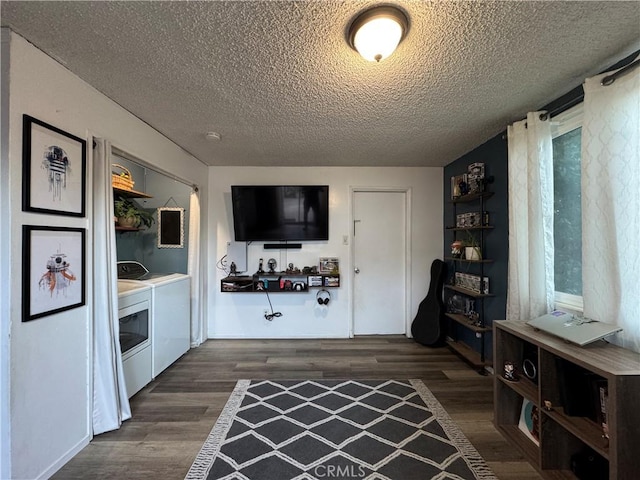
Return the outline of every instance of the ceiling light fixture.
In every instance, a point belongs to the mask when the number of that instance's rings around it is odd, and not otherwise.
[[[350,46],[360,53],[366,60],[379,62],[393,53],[408,31],[409,23],[408,19],[404,12],[393,6],[383,5],[374,7],[359,14],[351,23],[348,29],[348,39]]]

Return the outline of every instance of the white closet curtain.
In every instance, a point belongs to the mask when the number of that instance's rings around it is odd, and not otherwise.
[[[194,187],[190,196],[189,240],[188,257],[188,273],[191,278],[191,348],[197,347],[204,341],[204,327],[203,300],[205,294],[202,279],[202,267],[200,259],[200,202],[198,194],[198,189]]]
[[[524,321],[540,316],[552,310],[554,296],[553,257],[553,174],[552,141],[549,121],[540,120],[540,112],[530,112],[525,120],[513,124],[507,128],[508,142],[509,251],[507,301],[506,316],[508,320]]]
[[[121,422],[130,418],[131,414],[122,366],[122,358],[119,341],[119,333],[115,231],[113,227],[113,193],[111,185],[111,143],[105,140],[93,138],[95,145],[93,159],[93,240],[93,263],[94,267],[93,284],[94,325],[93,372],[93,435],[120,428]]]
[[[610,86],[601,86],[602,75],[587,79],[584,85],[584,121],[582,131],[582,218],[583,240],[583,300],[585,316],[620,326],[625,330],[612,341],[640,353],[640,318],[638,312],[640,294],[640,68],[637,68],[617,78]]]

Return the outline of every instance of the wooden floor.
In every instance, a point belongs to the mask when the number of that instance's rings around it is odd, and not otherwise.
[[[312,379],[316,378],[373,379],[422,379],[501,480],[529,480],[542,478],[504,439],[492,426],[492,376],[481,376],[446,348],[426,348],[400,335],[328,340],[210,340],[185,355],[131,399],[133,418],[125,422],[119,430],[99,435],[55,475],[53,479],[183,479],[225,404],[238,379]]]

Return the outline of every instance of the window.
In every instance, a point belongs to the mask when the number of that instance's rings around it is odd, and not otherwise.
[[[552,131],[554,190],[554,270],[556,307],[582,311],[582,230],[581,207],[581,147],[582,103],[553,118],[551,127]]]

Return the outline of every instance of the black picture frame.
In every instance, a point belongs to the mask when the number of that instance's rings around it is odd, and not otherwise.
[[[23,225],[22,238],[23,261],[22,272],[22,321],[26,322],[86,305],[86,229],[81,228]]]
[[[23,114],[23,186],[22,207],[23,211],[79,217],[84,217],[86,213],[86,140],[76,136],[28,115]]]
[[[158,226],[157,243],[157,248],[184,248],[184,223],[185,209],[181,207],[161,207],[157,209]]]

